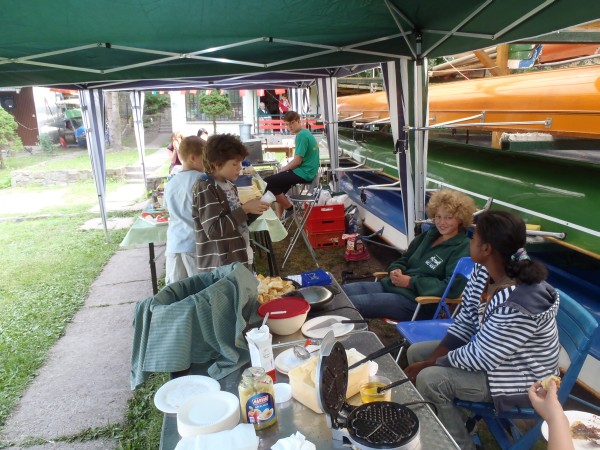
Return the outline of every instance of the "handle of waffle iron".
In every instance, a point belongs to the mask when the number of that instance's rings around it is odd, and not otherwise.
[[[384,355],[389,353],[399,348],[404,344],[404,340],[395,343],[388,346],[386,346],[379,350],[368,355],[364,358],[353,364],[349,366],[348,371],[368,361],[370,361]]]

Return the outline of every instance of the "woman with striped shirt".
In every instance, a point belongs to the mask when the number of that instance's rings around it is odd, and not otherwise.
[[[464,291],[461,310],[442,341],[420,343],[411,346],[408,353],[409,365],[405,371],[425,399],[436,405],[440,419],[462,449],[473,449],[474,445],[465,426],[465,419],[461,409],[454,406],[453,401],[457,398],[469,401],[492,402],[499,411],[515,406],[531,406],[527,392],[532,383],[551,374],[557,374],[559,346],[556,316],[559,304],[558,293],[544,281],[548,273],[541,264],[530,260],[524,248],[526,237],[525,224],[519,217],[505,211],[488,211],[480,215],[470,248],[471,256],[477,264]]]

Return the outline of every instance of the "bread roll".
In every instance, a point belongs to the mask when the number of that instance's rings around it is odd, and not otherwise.
[[[558,390],[559,387],[561,382],[561,378],[558,378],[560,377],[554,375],[550,375],[542,380],[541,383],[541,387],[546,390],[548,390],[549,384],[550,381],[554,381]]]

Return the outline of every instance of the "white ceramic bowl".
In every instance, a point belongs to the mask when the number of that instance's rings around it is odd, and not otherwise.
[[[235,395],[225,391],[218,391],[216,392],[207,392],[193,397],[180,407],[177,413],[177,426],[180,436],[184,437],[214,433],[234,428],[240,422],[240,406],[238,398]]]
[[[304,323],[311,306],[304,298],[296,297],[284,297],[272,300],[260,306],[258,310],[259,316],[264,317],[268,311],[270,316],[267,320],[267,325],[272,333],[279,335],[289,335],[294,333],[300,329]]]

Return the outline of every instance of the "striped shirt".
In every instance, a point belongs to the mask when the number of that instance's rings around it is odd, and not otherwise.
[[[504,410],[514,406],[531,406],[527,394],[528,388],[536,381],[558,372],[559,343],[556,319],[559,303],[558,293],[545,282],[529,285],[511,286],[498,290],[488,304],[480,301],[489,275],[483,266],[476,265],[463,295],[463,302],[460,312],[441,344],[452,350],[446,356],[438,359],[438,364],[447,365],[469,371],[486,371],[491,394],[497,410]]]
[[[200,272],[211,271],[218,267],[236,262],[240,262],[249,267],[249,261],[247,248],[248,244],[241,231],[247,223],[248,217],[241,207],[232,209],[225,193],[219,186],[215,185],[214,180],[210,178],[207,180],[200,180],[193,186],[193,208],[192,213],[194,221],[194,227],[196,242],[196,257],[197,267]],[[238,195],[234,185],[233,192]]]

